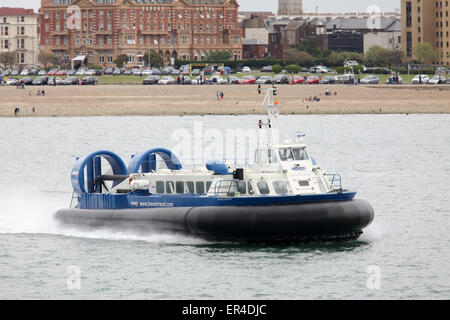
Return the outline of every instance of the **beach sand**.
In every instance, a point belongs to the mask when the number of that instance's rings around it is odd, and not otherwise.
[[[115,115],[200,115],[218,114],[222,115],[257,114],[264,112],[261,105],[264,96],[258,95],[256,86],[217,86],[213,85],[195,86],[174,86],[104,85],[87,87],[81,86],[59,87],[27,87],[23,90],[12,87],[0,87],[0,116],[7,117],[14,116],[14,108],[21,107],[20,116],[92,116]],[[282,114],[331,114],[426,113],[450,113],[450,86],[445,85],[440,87],[426,86],[387,86],[315,85],[281,85],[278,92],[279,109]],[[319,96],[321,102],[305,102],[306,97]],[[224,93],[224,101],[218,101],[216,95],[217,89]],[[45,89],[46,96],[35,96],[38,89]],[[326,88],[333,93],[337,90],[337,96],[325,96]],[[34,107],[36,112],[32,113]]]

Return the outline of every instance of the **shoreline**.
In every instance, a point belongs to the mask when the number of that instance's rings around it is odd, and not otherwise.
[[[257,85],[245,86],[219,86],[215,85],[199,86],[165,86],[101,85],[99,86],[41,87],[27,87],[23,90],[12,87],[0,87],[0,117],[14,117],[14,108],[20,107],[20,117],[79,117],[102,116],[155,116],[254,115],[266,114],[261,104],[263,97],[257,93]],[[281,85],[278,92],[279,109],[281,115],[331,115],[354,114],[450,114],[450,86],[388,86],[384,85],[374,86],[322,85],[301,85],[297,86]],[[223,100],[217,100],[216,91],[222,91],[225,96]],[[304,101],[309,97],[319,97],[319,102]],[[36,96],[37,90],[46,90],[46,96]],[[336,91],[337,95],[325,96],[326,89],[333,93]],[[34,107],[37,113],[31,112]]]

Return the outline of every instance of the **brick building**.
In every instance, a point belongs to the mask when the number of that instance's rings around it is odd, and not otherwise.
[[[159,52],[168,64],[172,58],[180,59],[204,60],[210,51],[226,50],[231,52],[233,59],[238,60],[242,58],[242,37],[238,22],[238,4],[236,0],[41,0],[41,49],[53,51],[65,63],[69,64],[74,57],[86,56],[88,64],[110,66],[119,54],[127,54],[129,58],[129,66],[144,65],[143,57],[150,49]]]
[[[449,34],[450,30],[449,23],[449,17],[450,5],[448,0],[441,1],[429,0],[402,0],[402,48],[408,58],[415,58],[413,55],[413,49],[417,44],[425,42],[430,43],[439,52],[440,56],[436,64],[446,65],[450,65],[450,42]]]
[[[31,67],[37,64],[37,58],[39,50],[38,15],[32,9],[0,7],[0,52],[16,52],[17,56],[17,65],[24,67],[29,66]]]

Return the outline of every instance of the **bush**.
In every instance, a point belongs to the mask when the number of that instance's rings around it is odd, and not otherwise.
[[[337,68],[336,66],[336,71],[338,74],[351,73],[352,73],[352,68],[340,66],[338,66]],[[356,70],[355,71],[356,73]]]
[[[299,66],[295,65],[290,65],[286,66],[286,68],[287,72],[292,74],[299,73],[301,72],[301,68]]]
[[[284,66],[283,60],[279,59],[263,59],[259,60],[241,60],[237,61],[233,60],[229,61],[206,61],[184,60],[175,60],[175,64],[178,68],[182,65],[191,64],[200,64],[204,63],[212,65],[223,65],[235,69],[239,67],[247,66],[253,69],[256,68],[256,69],[264,67],[269,65],[273,66],[278,64],[279,65]]]
[[[355,74],[359,74],[364,72],[364,67],[360,65],[355,65],[354,67],[353,65],[353,70]]]
[[[272,68],[272,70],[274,73],[278,73],[277,74],[282,72],[283,69],[281,65],[277,64],[278,65],[274,65]]]
[[[103,67],[98,65],[88,65],[87,68],[89,69],[98,70],[103,69]]]

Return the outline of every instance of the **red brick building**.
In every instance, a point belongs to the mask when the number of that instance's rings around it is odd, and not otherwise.
[[[41,49],[53,51],[63,62],[68,63],[76,56],[86,56],[89,64],[109,66],[119,54],[128,54],[130,66],[144,64],[143,56],[150,50],[155,50],[162,55],[167,63],[173,58],[178,59],[204,60],[210,51],[226,50],[231,52],[233,59],[237,60],[242,59],[242,37],[238,22],[238,4],[236,0],[41,0],[40,18],[41,24]]]

